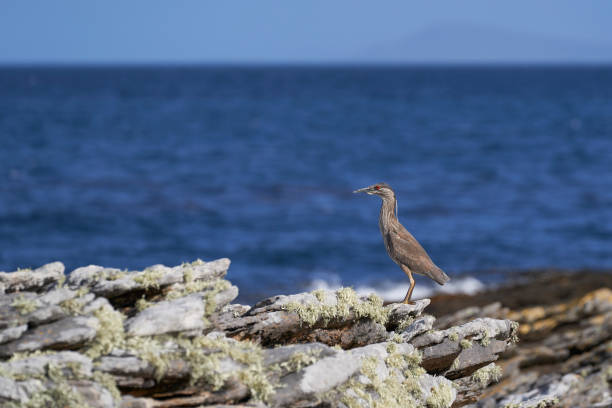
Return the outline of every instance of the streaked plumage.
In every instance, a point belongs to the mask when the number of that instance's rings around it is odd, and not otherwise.
[[[379,219],[379,226],[387,252],[391,259],[400,266],[409,277],[411,284],[403,303],[411,303],[410,299],[414,286],[414,281],[411,274],[412,272],[427,276],[439,284],[442,285],[451,279],[438,267],[434,263],[420,244],[398,221],[396,212],[397,208],[397,201],[394,193],[390,186],[385,183],[380,183],[358,190],[354,191],[354,193],[364,192],[371,195],[377,195],[381,197],[382,202]]]

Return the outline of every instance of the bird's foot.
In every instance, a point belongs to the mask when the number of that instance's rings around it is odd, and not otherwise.
[[[414,305],[417,303],[414,301],[410,301],[412,300],[405,299],[402,303],[405,304]]]

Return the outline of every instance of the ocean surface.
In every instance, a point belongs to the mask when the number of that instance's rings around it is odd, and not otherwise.
[[[0,270],[8,271],[61,260],[69,270],[89,264],[135,269],[158,263],[174,265],[187,261],[228,257],[232,260],[228,278],[241,288],[240,301],[248,303],[272,294],[348,284],[364,292],[373,290],[390,300],[402,298],[409,284],[406,276],[386,255],[377,225],[379,198],[352,194],[352,190],[385,180],[397,191],[400,220],[426,248],[434,261],[453,278],[445,290],[469,292],[510,278],[520,270],[537,267],[612,268],[612,67],[106,67],[0,68]],[[432,282],[417,276],[416,298],[435,289]]]

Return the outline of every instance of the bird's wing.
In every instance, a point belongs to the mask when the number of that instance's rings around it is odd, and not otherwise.
[[[399,223],[389,229],[388,235],[389,243],[396,258],[400,262],[405,265],[413,272],[425,275],[439,283],[443,284],[450,279],[440,268],[435,265],[419,242]]]

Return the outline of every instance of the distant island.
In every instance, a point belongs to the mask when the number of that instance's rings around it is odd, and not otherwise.
[[[612,43],[600,43],[592,41],[563,38],[533,33],[520,32],[486,25],[456,22],[447,22],[430,26],[400,40],[384,44],[375,44],[363,50],[358,51],[354,58],[366,62],[429,63],[563,63],[578,61],[585,63],[612,63]]]

